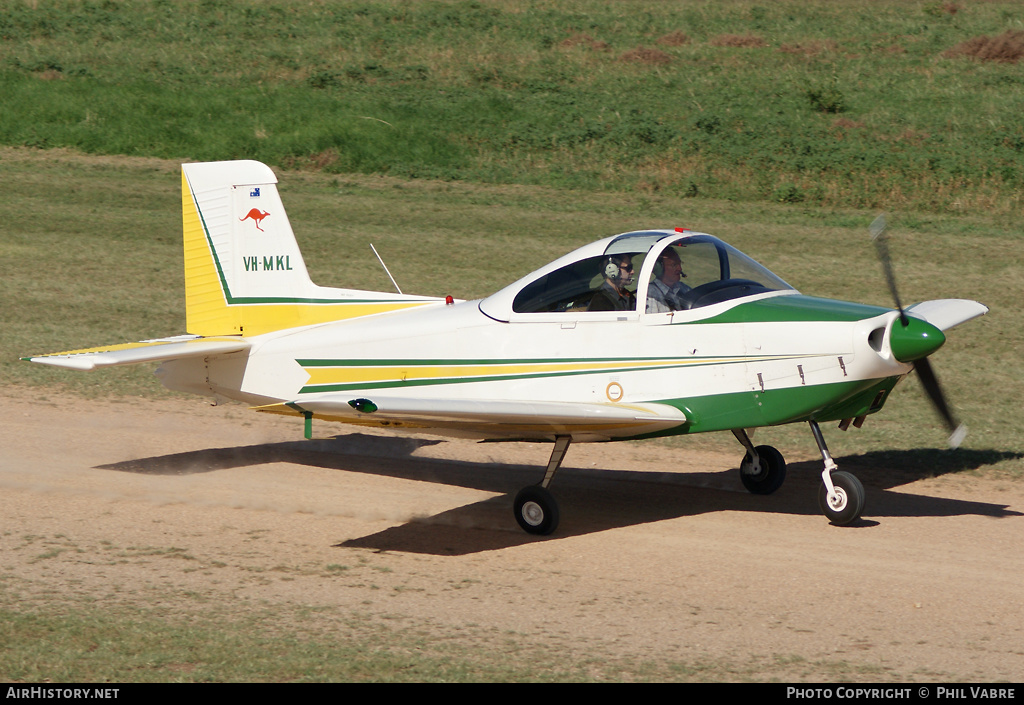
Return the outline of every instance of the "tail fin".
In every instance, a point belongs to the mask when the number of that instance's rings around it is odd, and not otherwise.
[[[184,240],[187,332],[200,336],[255,335],[276,330],[372,314],[435,302],[434,298],[321,287],[311,282],[276,187],[277,179],[269,167],[253,160],[186,164],[182,165],[182,201]]]

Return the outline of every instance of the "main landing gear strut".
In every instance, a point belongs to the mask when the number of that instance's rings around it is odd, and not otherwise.
[[[823,459],[822,485],[819,491],[819,504],[824,514],[832,524],[843,526],[851,524],[860,518],[865,502],[865,494],[862,484],[854,475],[844,471],[839,471],[829,452],[818,423],[810,420],[809,424]],[[768,495],[780,488],[785,478],[786,464],[780,452],[772,446],[765,445],[754,447],[746,431],[742,429],[737,429],[732,432],[747,451],[740,465],[740,479],[750,493]]]
[[[514,515],[522,529],[529,533],[539,535],[549,535],[557,528],[559,521],[559,512],[558,505],[551,492],[547,489],[564,458],[571,441],[571,436],[557,436],[544,477],[540,484],[523,488],[517,495],[514,501]]]

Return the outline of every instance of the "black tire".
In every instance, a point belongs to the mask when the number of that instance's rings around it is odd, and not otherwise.
[[[831,472],[831,479],[837,495],[836,499],[832,504],[828,500],[827,488],[822,484],[819,490],[819,504],[824,514],[833,525],[846,526],[856,521],[861,517],[865,504],[865,491],[860,481],[852,474],[842,471]]]
[[[514,502],[514,511],[516,520],[525,532],[537,535],[549,535],[557,528],[559,521],[559,512],[557,503],[550,491],[538,485],[525,487],[517,495]]]
[[[741,463],[740,474],[741,481],[746,489],[753,494],[766,495],[773,493],[781,487],[785,479],[786,473],[786,464],[784,458],[780,452],[772,446],[762,445],[755,448],[760,461],[760,471],[756,473],[751,473],[752,458],[749,452],[744,457]]]

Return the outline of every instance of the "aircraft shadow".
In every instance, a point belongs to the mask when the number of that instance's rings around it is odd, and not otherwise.
[[[716,511],[772,512],[799,515],[820,515],[817,499],[822,463],[816,460],[789,464],[786,484],[771,496],[755,496],[744,491],[736,470],[705,472],[637,472],[566,467],[560,470],[552,488],[560,504],[562,521],[553,536],[537,537],[521,532],[512,515],[512,500],[520,488],[537,482],[544,472],[541,466],[488,462],[469,462],[418,458],[411,455],[417,448],[445,441],[349,434],[328,440],[289,442],[202,450],[100,465],[97,469],[157,475],[184,475],[279,462],[457,486],[498,493],[497,497],[459,507],[335,545],[438,555],[463,555]],[[865,518],[851,528],[875,526],[879,517],[910,517],[976,515],[1002,518],[1022,515],[1006,505],[931,497],[895,491],[894,487],[927,477],[976,469],[1000,461],[1024,456],[1017,452],[961,449],[955,452],[927,449],[877,452],[835,459],[840,468],[857,474],[868,491]]]

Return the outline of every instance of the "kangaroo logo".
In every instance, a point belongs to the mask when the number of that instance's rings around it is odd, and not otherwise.
[[[270,215],[268,212],[261,211],[257,208],[253,208],[239,221],[244,221],[251,218],[255,223],[257,229],[264,232],[260,225],[263,219]]]

